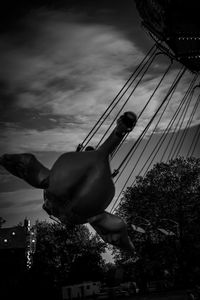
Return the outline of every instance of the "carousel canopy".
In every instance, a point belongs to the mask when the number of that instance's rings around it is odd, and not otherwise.
[[[199,0],[193,0],[187,1],[185,0],[135,0],[136,6],[142,20],[142,24],[150,33],[154,39],[161,42],[165,42],[168,47],[172,52],[176,59],[193,72],[200,72],[200,29],[199,6]]]

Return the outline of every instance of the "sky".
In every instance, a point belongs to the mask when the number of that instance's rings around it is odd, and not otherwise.
[[[142,27],[140,19],[133,0],[121,1],[79,1],[75,0],[57,1],[29,1],[25,4],[19,1],[15,4],[8,4],[1,13],[0,42],[0,155],[7,153],[17,153],[32,152],[49,169],[62,152],[75,151],[78,144],[82,142],[96,122],[153,44],[152,40]],[[6,220],[5,227],[14,226],[26,217],[31,220],[32,224],[37,220],[49,220],[48,216],[42,209],[43,196],[42,191],[34,188],[0,168],[0,216]],[[153,131],[154,135],[142,159],[136,168],[131,178],[132,182],[140,171],[143,163],[169,123],[187,88],[192,76],[190,72],[186,72],[173,96],[159,125],[154,129],[155,121],[141,144],[116,186],[116,191],[119,192],[130,170],[142,151],[143,147]],[[110,163],[114,170],[127,150],[131,147],[155,112],[179,70],[180,66],[175,64],[169,72],[158,92],[152,100],[138,121],[137,125],[115,159]],[[161,57],[154,62],[144,79],[123,111],[132,110],[138,115],[141,111],[169,63],[169,58]],[[183,149],[183,155],[187,152],[192,139],[200,123],[200,112],[198,107],[192,120]],[[107,122],[97,134],[92,142],[96,143],[108,126]],[[170,153],[171,147],[168,143],[175,135],[171,132],[164,143]],[[191,113],[195,103],[195,97],[191,101],[189,112]],[[193,155],[199,157],[199,142]],[[183,126],[189,119],[189,113],[183,123]],[[117,112],[118,107],[110,118]]]

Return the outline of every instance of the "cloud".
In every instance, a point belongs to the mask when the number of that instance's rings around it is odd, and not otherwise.
[[[17,190],[10,192],[0,192],[0,207],[1,215],[6,221],[5,226],[7,227],[12,226],[16,226],[19,222],[23,222],[26,217],[31,220],[31,223],[34,224],[36,220],[49,220],[47,213],[42,209],[43,197],[42,190],[34,189],[29,189],[25,188],[23,189]]]
[[[73,21],[68,21],[67,15],[65,18],[60,14],[56,19],[54,14],[39,15],[28,22],[31,25],[30,34],[34,31],[34,37],[31,41],[19,44],[13,43],[13,39],[6,39],[1,43],[2,61],[4,67],[1,72],[1,76],[6,80],[9,85],[10,90],[15,91],[17,95],[17,105],[23,108],[33,108],[41,110],[49,109],[56,114],[69,114],[70,112],[83,113],[94,107],[98,103],[104,105],[124,81],[124,75],[128,75],[127,68],[130,68],[130,60],[134,66],[142,56],[136,46],[113,27],[99,24],[90,24]]]
[[[24,29],[14,37],[4,35],[0,43],[1,63],[0,77],[6,84],[8,95],[14,95],[10,100],[15,109],[21,112],[21,121],[12,124],[11,120],[7,122],[7,126],[1,133],[1,140],[0,145],[3,152],[46,151],[66,151],[73,150],[84,138],[121,88],[130,74],[130,69],[134,70],[144,55],[137,46],[137,36],[135,42],[131,41],[123,31],[111,25],[89,23],[84,15],[67,14],[49,11],[39,10],[32,13],[27,19],[23,20]],[[135,92],[125,110],[132,110],[139,114],[150,96],[158,81],[159,76],[163,73],[166,64],[159,60],[153,65],[145,79]],[[130,138],[137,138],[155,112],[178,70],[173,69],[143,114]],[[56,125],[41,129],[36,119],[30,130],[23,121],[24,111],[34,111],[41,116],[48,116]],[[161,131],[166,128],[174,110],[179,102],[189,75],[182,83],[180,89],[176,92],[172,101],[157,129]],[[199,122],[196,114],[193,125]],[[118,105],[114,113],[121,107]],[[100,133],[105,129],[105,125]]]
[[[3,153],[7,152],[12,153],[28,152],[43,151],[54,151],[59,152],[70,151],[74,151],[79,142],[82,141],[85,134],[84,130],[82,128],[73,131],[69,129],[56,128],[54,129],[45,131],[29,130],[23,129],[25,130],[20,130],[8,129],[0,135],[4,138],[0,140],[0,144],[1,152]]]
[[[17,214],[20,213],[28,212],[34,210],[34,211],[38,209],[38,208],[42,206],[42,192],[41,190],[31,189],[20,189],[22,190],[18,190],[10,192],[6,192],[0,193],[0,208],[3,210],[4,214],[11,213]]]
[[[114,27],[98,24],[89,24],[82,22],[75,16],[66,17],[62,14],[39,12],[26,21],[26,32],[20,34],[14,39],[10,36],[4,37],[0,45],[3,68],[1,70],[0,76],[7,84],[7,92],[14,94],[12,101],[16,108],[21,109],[21,120],[23,120],[23,110],[36,110],[40,114],[51,114],[54,120],[59,117],[67,118],[74,117],[71,123],[66,121],[64,128],[57,127],[39,132],[37,128],[37,121],[34,129],[22,128],[16,128],[20,123],[11,125],[11,121],[7,123],[6,129],[2,132],[1,149],[12,152],[26,150],[51,151],[73,149],[75,144],[79,143],[115,95],[127,78],[131,59],[133,66],[140,59],[142,55],[133,43],[126,39],[121,32],[117,31]],[[77,142],[73,141],[75,135]]]

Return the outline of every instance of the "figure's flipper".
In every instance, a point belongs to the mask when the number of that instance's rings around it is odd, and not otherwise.
[[[126,224],[124,222],[121,218],[115,215],[113,215],[107,212],[103,212],[103,213],[94,217],[89,219],[90,224],[102,238],[105,242],[112,244],[120,248],[123,248],[124,250],[135,251],[135,248],[128,235],[127,230]]]
[[[49,170],[45,167],[37,160],[33,154],[25,153],[21,154],[4,154],[4,155],[0,157],[0,164],[9,172],[13,175],[18,177],[24,180],[28,183],[34,187],[43,189],[47,187],[47,179],[49,175]]]

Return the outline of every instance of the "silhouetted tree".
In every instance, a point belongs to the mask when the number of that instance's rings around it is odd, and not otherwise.
[[[143,261],[143,268],[150,278],[154,269],[159,278],[166,268],[173,274],[175,279],[175,272],[179,278],[190,276],[196,266],[200,269],[200,176],[200,159],[180,157],[167,163],[158,163],[147,173],[145,177],[138,177],[134,186],[129,188],[125,191],[121,202],[118,208],[118,214],[125,219],[129,225],[130,235],[137,249],[139,255]],[[117,260],[125,259],[126,253],[120,252],[115,250]],[[138,232],[131,227],[131,223],[144,229],[145,233]],[[135,266],[137,269],[137,262]]]
[[[36,250],[33,262],[32,272],[36,278],[43,277],[48,281],[57,286],[69,284],[86,280],[97,280],[101,275],[101,271],[105,265],[101,255],[105,250],[105,243],[101,242],[97,236],[92,236],[88,228],[83,225],[72,227],[68,227],[64,225],[56,223],[38,222],[36,223],[37,239]]]

